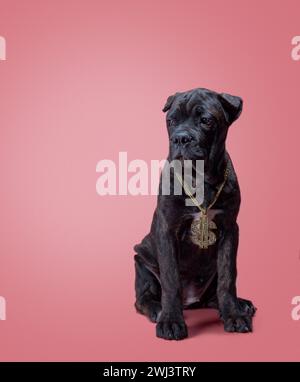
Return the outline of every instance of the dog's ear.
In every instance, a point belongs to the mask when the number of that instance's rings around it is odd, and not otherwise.
[[[221,95],[220,93],[220,100],[224,110],[226,120],[230,126],[238,117],[239,117],[242,111],[243,105],[243,101],[240,97],[231,95],[226,93],[222,93]]]
[[[168,111],[170,108],[176,96],[176,94],[175,94],[173,95],[172,95],[168,97],[165,105],[163,109],[161,110],[164,112]]]

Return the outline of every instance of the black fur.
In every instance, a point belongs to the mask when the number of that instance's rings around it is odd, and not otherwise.
[[[187,329],[183,315],[183,308],[209,307],[218,309],[226,331],[245,332],[252,331],[252,317],[256,310],[251,301],[238,298],[236,290],[236,261],[239,233],[239,229],[236,221],[240,205],[240,191],[236,174],[229,156],[225,148],[225,142],[229,125],[238,118],[242,109],[242,102],[241,98],[200,88],[170,96],[163,110],[167,115],[167,125],[170,143],[168,160],[179,159],[204,159],[205,167],[204,190],[204,207],[213,200],[219,185],[223,182],[225,167],[229,167],[229,175],[225,186],[212,211],[215,215],[213,219],[217,225],[217,243],[206,249],[201,249],[190,240],[190,227],[194,213],[198,212],[197,207],[190,207],[185,205],[186,194],[162,196],[161,186],[156,210],[154,214],[150,232],[135,248],[136,281],[135,282],[137,311],[147,316],[152,322],[156,322],[156,333],[159,338],[180,340],[187,337]],[[171,183],[175,181],[171,173]]]

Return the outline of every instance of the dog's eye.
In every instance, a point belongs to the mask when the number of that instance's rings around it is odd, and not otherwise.
[[[167,120],[167,124],[170,128],[171,127],[175,126],[176,122],[175,119],[169,119]]]

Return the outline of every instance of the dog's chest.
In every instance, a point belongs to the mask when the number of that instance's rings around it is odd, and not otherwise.
[[[190,214],[187,226],[185,228],[181,243],[180,260],[180,271],[183,288],[184,305],[186,306],[200,301],[204,293],[207,289],[216,273],[217,244],[212,245],[205,249],[200,248],[200,246],[195,244],[191,228],[192,224],[200,219],[200,212],[197,212]],[[224,211],[216,209],[212,209],[208,211],[208,222],[217,221],[216,217]],[[214,230],[216,235],[218,234],[217,229]]]
[[[207,212],[208,220],[209,222],[214,221],[215,217],[223,212],[221,209],[209,209]],[[193,221],[195,221],[199,220],[201,213],[200,211],[191,214],[193,218]]]
[[[182,237],[182,241],[188,240],[192,240],[193,242],[192,238],[195,234],[196,232],[197,235],[197,228],[193,228],[199,226],[199,222],[201,218],[201,213],[202,212],[198,211],[193,213],[189,213],[187,221],[189,223],[184,226],[184,228]],[[222,215],[223,211],[224,210],[218,209],[211,209],[207,211],[207,218],[208,226],[212,227],[214,226],[217,231],[217,227],[218,228],[216,224],[219,220],[218,218]]]

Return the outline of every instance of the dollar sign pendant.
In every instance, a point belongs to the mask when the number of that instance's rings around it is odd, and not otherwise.
[[[201,211],[199,219],[193,221],[191,225],[191,240],[202,249],[206,249],[211,245],[215,244],[216,240],[216,236],[214,232],[212,230],[217,228],[216,223],[211,220],[210,222],[206,211]]]

